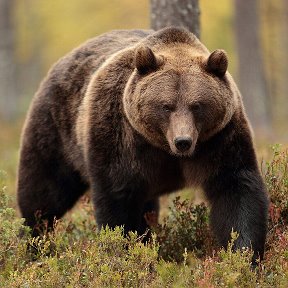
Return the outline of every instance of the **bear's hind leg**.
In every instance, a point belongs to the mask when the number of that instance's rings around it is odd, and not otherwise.
[[[48,158],[48,154],[44,157],[38,150],[31,148],[33,145],[27,145],[22,147],[18,179],[18,201],[22,217],[25,218],[25,224],[31,227],[33,236],[39,235],[43,229],[43,221],[46,222],[45,228],[53,228],[53,221],[62,217],[66,211],[73,207],[75,203],[79,198],[87,190],[88,186],[81,178],[80,174],[65,163],[59,153],[50,153]]]

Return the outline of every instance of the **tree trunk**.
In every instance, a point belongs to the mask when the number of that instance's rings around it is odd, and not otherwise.
[[[16,75],[15,52],[15,42],[14,27],[13,18],[14,0],[0,0],[0,117],[6,120],[11,120],[15,118],[17,114],[18,110],[17,95],[16,82],[17,84]]]
[[[200,11],[199,7],[198,0],[151,0],[150,3],[151,9],[150,13],[151,17],[151,29],[157,30],[169,26],[180,26],[186,28],[192,32],[199,38],[200,36],[200,23],[199,19]]]
[[[264,66],[262,60],[259,32],[259,25],[257,1],[253,0],[235,0],[236,43],[237,42],[239,62],[239,74],[240,90],[242,93],[245,107],[249,118],[253,127],[255,127],[257,132],[265,133],[267,137],[270,133],[271,121],[271,117],[269,107],[269,100],[264,71]]]

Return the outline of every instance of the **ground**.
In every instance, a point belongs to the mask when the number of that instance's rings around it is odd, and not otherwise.
[[[20,123],[12,126],[1,124],[0,145],[0,170],[6,170],[0,174],[0,287],[195,287],[288,287],[288,154],[288,149],[283,145],[264,145],[258,150],[264,178],[271,197],[269,228],[265,261],[253,271],[250,266],[251,251],[233,253],[229,247],[227,251],[216,249],[208,227],[208,209],[203,206],[193,206],[190,201],[178,198],[172,202],[171,198],[163,198],[163,203],[172,207],[163,210],[161,225],[153,227],[155,234],[149,244],[144,245],[136,234],[130,234],[130,238],[124,238],[121,227],[112,231],[107,228],[96,234],[96,226],[89,197],[85,195],[75,209],[56,224],[55,232],[40,239],[31,239],[16,210],[15,187],[15,174],[18,156]],[[181,194],[188,195],[189,191]]]

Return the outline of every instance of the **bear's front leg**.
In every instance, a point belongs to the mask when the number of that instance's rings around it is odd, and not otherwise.
[[[231,238],[231,230],[236,231],[239,235],[234,244],[234,249],[240,249],[244,247],[252,248],[254,252],[252,262],[254,266],[258,258],[263,258],[267,227],[268,199],[263,181],[257,169],[243,169],[236,171],[229,167],[219,169],[217,174],[210,178],[205,185],[204,189],[211,204],[211,214],[210,219],[212,229],[219,242],[220,245],[226,247]]]
[[[144,217],[144,213],[151,210],[147,209],[149,203],[145,201],[145,190],[143,190],[143,185],[137,185],[133,184],[127,184],[121,187],[121,189],[110,188],[102,189],[97,184],[97,188],[93,192],[93,198],[95,209],[95,214],[98,228],[100,229],[107,225],[111,228],[118,226],[124,226],[124,233],[126,234],[130,231],[136,231],[140,235],[145,234],[148,225],[144,225],[145,220]]]

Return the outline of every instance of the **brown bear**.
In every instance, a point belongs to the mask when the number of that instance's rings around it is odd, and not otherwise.
[[[259,255],[262,259],[266,234],[268,200],[257,163],[249,125],[237,87],[227,70],[228,60],[224,50],[217,50],[212,53],[191,33],[181,28],[170,27],[157,32],[139,30],[111,32],[95,38],[74,50],[53,66],[34,98],[23,132],[18,182],[18,198],[21,211],[28,225],[34,228],[39,215],[51,226],[55,217],[60,218],[89,188],[92,192],[98,227],[124,225],[125,232],[133,230],[143,233],[147,227],[143,215],[150,210],[158,211],[158,196],[169,193],[187,186],[201,186],[211,206],[211,226],[221,246],[227,246],[232,228],[240,234],[234,248],[250,247],[254,249],[254,261]]]

